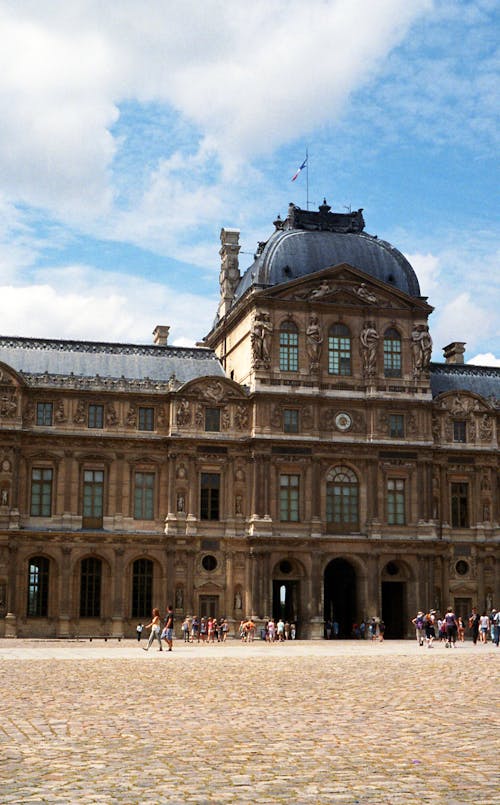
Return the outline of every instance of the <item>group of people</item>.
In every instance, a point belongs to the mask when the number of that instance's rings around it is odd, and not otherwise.
[[[143,629],[151,629],[147,645],[143,650],[148,651],[154,642],[158,641],[159,646],[158,650],[163,651],[162,639],[164,640],[168,651],[172,651],[174,632],[174,613],[172,605],[169,605],[165,616],[163,620],[163,629],[159,608],[153,608],[150,623],[145,626],[142,624],[138,624],[137,629],[137,640],[140,641]]]
[[[282,642],[289,640],[295,640],[297,632],[296,625],[294,622],[285,621],[281,618],[275,620],[274,618],[267,618],[261,629],[261,638],[269,643]],[[240,639],[244,642],[250,642],[254,641],[256,628],[255,623],[251,619],[240,621],[239,633]]]
[[[229,624],[226,618],[206,617],[200,617],[196,616],[190,617],[186,616],[183,622],[181,628],[184,643],[222,643],[226,641],[229,631]]]
[[[432,647],[436,639],[444,643],[446,648],[456,647],[457,643],[465,641],[466,628],[470,628],[473,644],[481,643],[486,644],[489,638],[497,647],[499,645],[500,635],[500,612],[493,608],[489,615],[485,610],[481,615],[475,606],[465,625],[463,617],[456,615],[452,607],[448,607],[444,617],[440,617],[434,608],[425,613],[420,609],[412,620],[415,629],[416,639],[419,646]]]

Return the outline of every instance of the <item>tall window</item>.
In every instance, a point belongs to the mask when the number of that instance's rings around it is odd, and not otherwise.
[[[451,482],[451,526],[457,528],[469,528],[468,498],[468,482]]]
[[[299,475],[286,475],[280,475],[280,520],[286,522],[299,522]]]
[[[205,432],[220,432],[220,408],[216,407],[206,407],[205,410]]]
[[[405,524],[405,481],[402,479],[387,479],[387,516],[389,525],[401,525]]]
[[[53,406],[52,402],[41,402],[37,403],[36,414],[36,426],[51,426],[53,423]]]
[[[329,329],[328,344],[328,370],[329,374],[346,376],[351,375],[351,340],[349,328],[342,324],[335,324]]]
[[[391,438],[404,438],[404,414],[389,414],[389,434]]]
[[[282,324],[280,331],[280,347],[279,360],[280,370],[293,372],[298,371],[298,329],[294,322],[287,321]]]
[[[138,430],[145,431],[154,431],[154,408],[150,407],[139,407],[138,414]]]
[[[27,612],[28,617],[46,617],[48,613],[49,570],[49,560],[45,557],[38,556],[31,559],[28,566],[28,589]]]
[[[88,528],[101,528],[103,521],[104,478],[104,470],[84,470],[83,479],[83,527]]]
[[[205,520],[219,520],[220,516],[220,475],[217,473],[201,473],[200,504],[200,519]]]
[[[296,409],[283,409],[283,429],[285,433],[299,433],[299,411]]]
[[[101,611],[102,561],[94,557],[90,557],[82,560],[81,564],[80,583],[80,609],[79,613],[80,617],[100,617]]]
[[[402,372],[401,349],[401,337],[398,331],[393,328],[388,328],[384,335],[384,375],[387,377],[401,377]]]
[[[132,618],[141,618],[150,614],[152,609],[153,568],[153,561],[146,559],[140,559],[133,562],[132,579],[132,609],[131,614]]]
[[[154,483],[155,477],[154,473],[142,472],[135,472],[134,497],[134,519],[150,520],[154,520]]]
[[[326,504],[326,517],[329,528],[335,530],[357,530],[359,522],[359,487],[358,480],[355,474],[350,468],[343,466],[337,466],[327,475]]]
[[[96,429],[102,429],[104,424],[104,409],[103,405],[97,404],[90,404],[88,410],[88,427]]]
[[[466,420],[453,420],[453,442],[466,443]]]
[[[31,516],[38,517],[50,517],[52,506],[52,493],[53,471],[51,468],[33,468],[31,475],[31,497],[30,510]]]

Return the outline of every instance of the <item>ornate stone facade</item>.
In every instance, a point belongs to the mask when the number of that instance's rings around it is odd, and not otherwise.
[[[500,371],[460,364],[459,349],[447,346],[447,364],[430,363],[429,303],[421,296],[411,267],[394,248],[365,234],[361,211],[343,217],[324,204],[316,214],[292,208],[268,242],[259,245],[255,263],[243,277],[239,274],[237,230],[222,230],[221,302],[215,326],[205,339],[206,348],[180,349],[158,342],[154,347],[0,338],[0,636],[102,634],[131,635],[153,606],[175,605],[177,616],[214,613],[236,623],[243,617],[283,616],[297,622],[300,637],[322,638],[325,620],[337,618],[344,636],[363,618],[384,617],[388,637],[410,634],[410,620],[418,608],[455,606],[461,612],[500,603],[499,421]],[[306,256],[313,240],[316,263]]]

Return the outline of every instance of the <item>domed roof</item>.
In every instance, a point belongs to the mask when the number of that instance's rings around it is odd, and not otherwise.
[[[381,281],[389,284],[413,297],[420,297],[419,283],[413,268],[403,255],[389,243],[365,232],[362,210],[349,213],[332,213],[325,200],[318,212],[304,211],[294,205],[290,205],[287,219],[275,221],[276,230],[265,244],[261,244],[254,263],[247,269],[238,285],[234,299],[235,303],[251,286],[273,286],[320,271],[328,267],[346,263]]]

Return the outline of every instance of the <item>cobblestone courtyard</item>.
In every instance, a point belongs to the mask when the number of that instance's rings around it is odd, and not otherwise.
[[[366,805],[428,803],[490,805],[500,803],[498,693],[500,649],[468,643],[447,651],[441,644],[429,651],[409,642],[366,643],[348,642],[291,643],[270,646],[263,643],[196,646],[175,643],[173,652],[142,651],[136,642],[44,642],[0,640],[0,669],[2,684],[0,799],[1,803],[94,803],[140,805],[147,803],[337,803]]]

